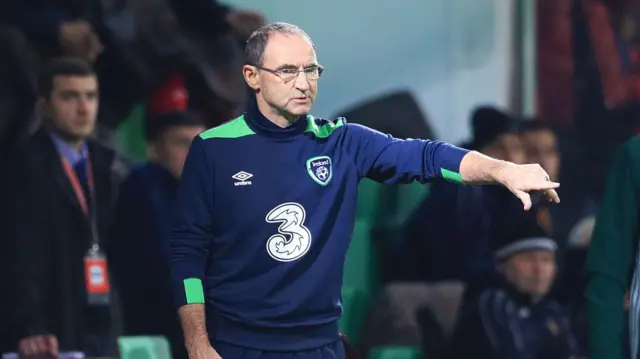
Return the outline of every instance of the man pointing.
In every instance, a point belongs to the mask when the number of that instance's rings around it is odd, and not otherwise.
[[[174,291],[185,336],[185,343],[191,359],[231,358],[303,358],[308,359],[345,358],[338,330],[338,320],[342,312],[340,297],[344,262],[355,219],[358,182],[365,178],[388,184],[418,182],[423,183],[440,178],[459,183],[500,183],[522,200],[525,210],[531,207],[530,191],[543,190],[554,201],[560,201],[555,191],[559,184],[550,182],[546,173],[539,165],[521,165],[500,161],[441,142],[425,140],[400,140],[365,127],[347,123],[345,119],[326,120],[315,118],[309,114],[317,95],[317,85],[323,70],[317,59],[314,46],[307,34],[295,25],[276,23],[262,27],[252,34],[245,47],[246,64],[243,68],[244,79],[255,92],[256,105],[240,117],[202,133],[194,140],[185,165],[178,194],[177,214],[171,239]]]

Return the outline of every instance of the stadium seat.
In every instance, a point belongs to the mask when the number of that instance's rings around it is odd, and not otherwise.
[[[429,191],[429,184],[425,185],[418,183],[413,183],[411,184],[398,186],[397,201],[397,207],[395,213],[397,225],[403,226],[419,204],[424,200]]]
[[[379,216],[381,208],[381,196],[384,189],[385,185],[373,181],[368,179],[363,179],[358,186],[357,216],[358,219],[363,219],[373,221]]]
[[[343,298],[344,312],[341,327],[353,343],[357,345],[361,328],[367,311],[380,286],[378,263],[377,256],[371,236],[372,222],[360,219],[356,221],[345,264],[343,282]]]
[[[126,119],[121,122],[117,129],[118,135],[119,148],[124,154],[132,157],[137,160],[141,161],[146,159],[146,141],[144,133],[144,123],[146,108],[142,103],[133,109]]]
[[[120,359],[171,359],[171,352],[169,344],[166,338],[157,336],[133,336],[131,337],[122,337],[118,338],[118,346],[120,354]]]
[[[342,293],[343,314],[339,323],[340,331],[348,336],[351,342],[355,344],[360,336],[360,331],[366,315],[367,308],[362,304],[366,301],[365,292],[361,289],[356,288],[349,286],[343,286]]]
[[[420,349],[415,347],[393,346],[387,347],[381,347],[373,348],[368,355],[368,359],[427,359]]]
[[[353,233],[346,259],[344,271],[343,285],[362,290],[368,295],[379,288],[377,256],[371,236],[371,232],[372,226],[370,221],[364,220],[357,220],[355,224]]]

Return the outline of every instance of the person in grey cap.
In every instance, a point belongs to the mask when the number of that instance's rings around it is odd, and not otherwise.
[[[558,244],[540,228],[533,216],[526,214],[517,219],[512,217],[497,224],[492,231],[491,241],[494,257],[503,281],[495,286],[484,290],[473,302],[464,305],[452,339],[451,359],[495,358],[506,359],[561,359],[578,358],[579,349],[566,314],[560,306],[549,294],[556,276],[556,263],[555,254]]]

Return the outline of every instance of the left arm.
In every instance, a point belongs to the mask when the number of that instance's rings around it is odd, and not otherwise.
[[[440,141],[436,141],[412,139],[402,140],[358,124],[347,124],[347,140],[353,151],[357,168],[360,176],[368,178],[378,182],[389,184],[409,183],[416,181],[423,183],[436,178],[443,178],[458,183],[462,183],[463,179],[460,173],[462,160],[469,151]]]
[[[347,141],[355,154],[356,166],[361,177],[366,177],[378,182],[389,184],[417,182],[423,183],[436,178],[442,178],[456,183],[475,184],[499,183],[505,186],[524,203],[524,208],[528,210],[532,205],[529,192],[543,190],[554,202],[560,202],[554,188],[560,187],[558,183],[549,181],[547,173],[538,165],[517,165],[513,163],[494,159],[474,151],[470,151],[439,141],[409,139],[405,140],[396,139],[391,136],[357,124],[347,124]]]
[[[474,151],[463,149],[444,142],[438,141],[413,139],[401,140],[358,124],[347,124],[349,139],[356,147],[356,163],[361,176],[369,178],[375,181],[389,184],[400,183],[409,183],[415,181],[423,183],[436,178],[442,178],[456,183],[475,184],[496,183],[501,181],[500,177],[505,167],[513,164],[503,161],[497,160]]]

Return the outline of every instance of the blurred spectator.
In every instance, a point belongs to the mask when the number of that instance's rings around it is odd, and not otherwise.
[[[156,88],[149,100],[147,108],[148,123],[147,131],[154,127],[155,116],[174,112],[183,112],[187,110],[189,103],[189,94],[186,88],[184,77],[180,74],[174,74],[163,84]]]
[[[151,161],[135,169],[121,186],[116,209],[115,222],[109,249],[109,256],[112,265],[114,280],[120,289],[120,295],[124,319],[124,330],[126,335],[162,335],[167,337],[170,341],[174,359],[187,359],[181,328],[174,307],[170,289],[169,242],[171,216],[180,175],[192,140],[205,129],[197,117],[181,111],[174,111],[153,116],[148,119],[147,128],[147,136]],[[172,102],[180,104],[181,100]]]
[[[522,142],[517,133],[518,123],[516,119],[505,113],[497,109],[490,107],[480,107],[475,110],[472,116],[471,123],[473,135],[473,139],[468,147],[491,157],[521,164],[526,162],[526,154]]]
[[[36,0],[7,0],[6,5],[7,11],[3,13],[2,20],[19,28],[36,48],[43,59],[63,55],[80,57],[88,61],[94,61],[103,49],[103,45],[99,33],[99,15],[97,7],[91,6],[92,0],[60,0],[56,1]]]
[[[557,181],[559,177],[560,165],[560,155],[558,151],[557,137],[550,127],[542,122],[535,120],[529,120],[521,123],[521,138],[525,150],[527,163],[538,163],[546,170],[552,180]],[[548,234],[555,234],[553,223],[555,218],[554,214],[556,206],[541,206],[537,212],[538,218],[538,222],[545,230]]]
[[[206,98],[204,91],[216,110],[232,108],[245,99],[246,89],[240,75],[242,53],[238,45],[239,40],[245,39],[251,32],[265,22],[264,16],[258,12],[247,10],[235,10],[219,4],[214,0],[134,0],[111,1],[87,0],[8,0],[0,13],[0,20],[20,30],[27,38],[40,59],[44,61],[53,56],[68,55],[81,57],[92,63],[101,79],[100,88],[102,103],[99,122],[108,129],[114,129],[136,104],[143,100],[152,89],[176,71],[183,71],[189,74],[189,82],[200,89],[197,94]]]
[[[542,122],[535,120],[528,120],[522,122],[520,126],[521,130],[521,138],[525,151],[527,163],[539,163],[547,172],[552,180],[557,180],[559,175],[560,163],[560,158],[558,150],[558,141],[556,136],[552,129]]]
[[[225,33],[229,30],[233,30],[243,42],[255,30],[266,23],[265,16],[256,11],[248,10],[236,10],[220,4],[215,0],[192,0],[188,1],[178,0],[169,0],[172,9],[183,24],[189,30],[195,32],[207,33],[211,36],[219,36]]]
[[[587,253],[595,223],[595,216],[587,216],[580,220],[572,229],[569,235],[564,256],[563,266],[556,291],[556,296],[559,302],[567,308],[571,317],[571,322],[574,332],[582,350],[586,350],[588,341],[586,303],[583,294],[586,288],[588,280],[587,274],[585,268]],[[587,354],[584,351],[582,355]]]
[[[114,180],[112,169],[115,159],[113,152],[87,139],[94,129],[98,107],[98,80],[90,65],[78,58],[53,59],[44,69],[38,83],[38,109],[42,122],[42,128],[28,140],[18,161],[15,207],[15,227],[12,249],[15,303],[11,307],[12,331],[20,337],[19,349],[23,355],[43,354],[69,350],[82,351],[88,356],[104,356],[114,354],[115,349],[112,326],[113,320],[109,282],[101,249],[105,246],[111,217]],[[89,258],[90,248],[95,256]]]
[[[20,32],[8,27],[0,25],[0,80],[0,165],[2,169],[0,173],[0,198],[6,199],[0,202],[0,226],[3,230],[0,236],[0,288],[8,288],[9,280],[11,250],[9,240],[11,236],[8,231],[12,223],[13,209],[7,200],[15,188],[10,188],[14,175],[13,161],[17,145],[26,139],[29,126],[32,122],[35,98],[33,94],[36,81],[25,74],[32,64],[28,57],[22,56],[26,41]],[[9,311],[8,296],[0,296],[0,352],[15,349],[10,347],[10,337],[6,319]]]
[[[33,105],[35,101],[36,71],[36,60],[30,51],[27,40],[20,31],[14,28],[0,25],[0,71],[0,156],[4,155],[13,150],[17,143],[26,139],[29,127],[33,122]]]
[[[504,189],[479,186],[459,186],[443,181],[433,183],[428,196],[411,217],[405,229],[404,246],[397,266],[404,269],[400,280],[444,281],[449,280],[467,280],[480,274],[493,271],[493,265],[486,238],[488,227],[493,216],[522,210],[522,206],[508,196],[499,195]],[[476,110],[472,116],[473,139],[471,143],[465,146],[496,158],[521,163],[525,162],[525,153],[517,133],[517,120],[496,109],[484,107]]]
[[[547,295],[556,277],[555,253],[557,245],[536,222],[535,218],[527,213],[521,220],[502,222],[494,228],[496,232],[492,232],[491,240],[494,255],[502,280],[500,285],[486,290],[470,305],[465,305],[452,340],[452,359],[494,358],[509,359],[529,358],[550,359],[567,359],[578,354],[578,347],[570,326],[569,319],[557,302]]]

